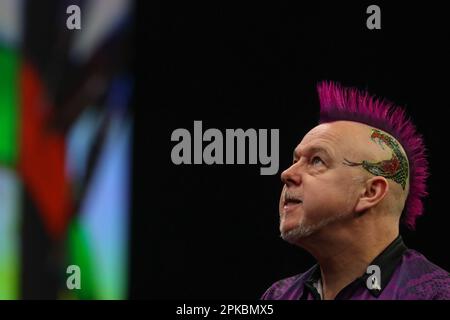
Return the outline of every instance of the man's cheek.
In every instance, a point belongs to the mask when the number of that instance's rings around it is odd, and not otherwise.
[[[327,217],[332,214],[333,209],[334,205],[332,199],[326,199],[317,194],[314,199],[308,199],[310,200],[303,203],[303,208],[306,216],[310,219],[317,221]]]

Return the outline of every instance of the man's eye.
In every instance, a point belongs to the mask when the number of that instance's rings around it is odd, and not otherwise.
[[[313,157],[311,160],[311,164],[315,165],[322,164],[323,164],[323,162],[321,158],[317,156]]]

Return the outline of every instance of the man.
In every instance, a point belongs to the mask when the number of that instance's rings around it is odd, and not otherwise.
[[[450,277],[449,273],[430,262],[421,254],[405,246],[399,233],[399,223],[403,222],[413,230],[417,216],[422,214],[422,198],[426,195],[425,182],[428,175],[428,163],[425,157],[423,140],[413,125],[405,116],[404,111],[388,102],[378,100],[367,93],[351,88],[343,88],[339,84],[323,82],[318,87],[321,109],[320,124],[307,133],[294,152],[292,165],[280,175],[284,183],[279,206],[281,237],[288,242],[304,248],[317,260],[317,264],[304,273],[276,282],[263,294],[262,299],[324,299],[450,299]]]

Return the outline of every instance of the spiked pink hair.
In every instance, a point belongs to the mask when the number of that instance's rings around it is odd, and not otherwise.
[[[393,136],[403,147],[407,155],[409,163],[409,178],[410,186],[405,208],[406,210],[402,219],[408,228],[414,230],[417,218],[423,213],[423,207],[422,198],[427,195],[426,186],[426,180],[428,176],[428,162],[425,153],[425,147],[423,137],[417,132],[415,127],[411,120],[406,117],[404,110],[385,99],[381,100],[365,91],[360,91],[355,88],[346,88],[337,83],[324,81],[317,85],[320,103],[320,116],[319,123],[325,123],[340,120],[345,120],[358,122],[366,124],[382,130]]]

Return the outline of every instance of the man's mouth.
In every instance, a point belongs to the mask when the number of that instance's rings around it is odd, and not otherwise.
[[[302,204],[303,202],[304,201],[300,198],[296,196],[286,193],[284,199],[283,207],[285,211],[287,211],[298,205]]]

